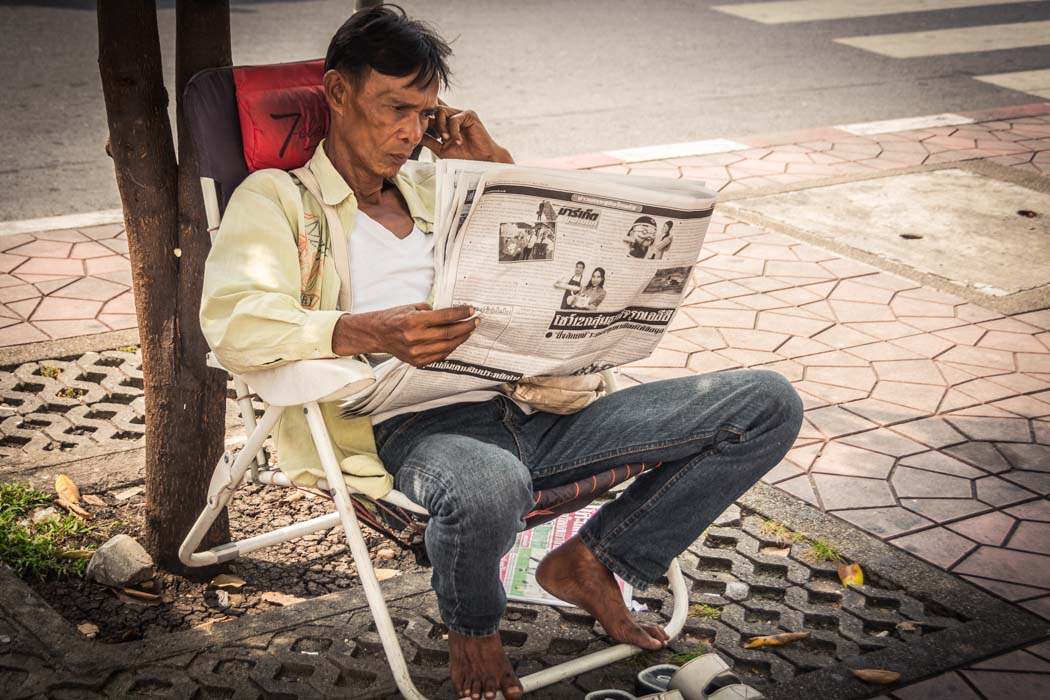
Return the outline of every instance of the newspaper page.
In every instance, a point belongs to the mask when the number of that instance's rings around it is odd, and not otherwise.
[[[514,546],[500,561],[500,579],[509,600],[521,602],[565,606],[569,604],[549,594],[538,585],[535,578],[536,568],[545,555],[579,532],[584,523],[597,512],[601,505],[590,505],[571,513],[567,513],[519,534]],[[626,605],[632,609],[633,588],[617,576],[616,578]]]
[[[342,405],[346,414],[384,413],[533,376],[593,373],[649,356],[673,319],[699,255],[716,196],[695,182],[455,162],[438,171],[434,308],[468,305],[478,310],[480,323],[469,339],[444,360],[417,369],[393,359],[377,369],[378,382],[367,393],[350,398]]]

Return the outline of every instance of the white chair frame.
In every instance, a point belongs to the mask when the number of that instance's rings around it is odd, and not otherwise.
[[[337,400],[353,392],[349,387],[293,405],[276,405],[267,402],[264,414],[257,421],[248,383],[244,378],[232,373],[240,415],[246,428],[247,440],[236,457],[228,450],[215,468],[208,490],[206,505],[178,551],[180,560],[188,567],[209,566],[227,562],[258,549],[342,525],[389,665],[398,689],[407,700],[427,700],[413,683],[351,500],[350,490],[344,479],[319,407],[320,402]],[[287,476],[269,465],[263,446],[284,411],[296,408],[304,412],[326,478],[318,481],[315,488],[332,493],[336,508],[334,512],[200,552],[196,550],[209,529],[225,508],[238,488],[248,482],[290,488],[295,487]],[[638,646],[619,644],[523,677],[520,681],[526,693],[627,658],[642,651]],[[683,628],[688,613],[688,589],[676,558],[667,573],[673,597],[673,609],[666,631],[673,639]],[[201,178],[209,230],[215,232],[221,219],[215,183],[210,178]],[[390,492],[382,501],[425,516],[427,511],[396,490]],[[604,376],[611,391],[615,389],[615,377],[608,371]],[[225,370],[210,353],[208,359],[210,366]]]

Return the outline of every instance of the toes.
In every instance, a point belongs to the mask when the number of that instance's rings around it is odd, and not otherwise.
[[[501,683],[501,689],[506,700],[520,700],[523,696],[523,692],[522,688],[517,680],[514,676],[507,674],[503,679]]]
[[[490,700],[495,697],[497,689],[495,679],[491,677],[487,677],[484,682],[484,697]]]

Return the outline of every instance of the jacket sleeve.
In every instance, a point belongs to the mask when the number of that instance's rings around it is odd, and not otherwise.
[[[258,171],[244,181],[231,198],[206,263],[200,318],[203,334],[220,362],[229,370],[239,374],[298,360],[335,357],[332,348],[332,334],[337,321],[344,312],[336,310],[305,310],[300,303],[301,279],[296,231],[302,218],[302,200],[297,188],[286,174],[273,171]],[[286,184],[279,178],[283,175],[289,180]]]

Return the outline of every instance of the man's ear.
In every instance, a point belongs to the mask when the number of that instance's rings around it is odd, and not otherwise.
[[[324,74],[323,79],[324,90],[330,111],[341,115],[345,112],[348,106],[350,95],[352,88],[348,79],[337,70],[329,70]]]

